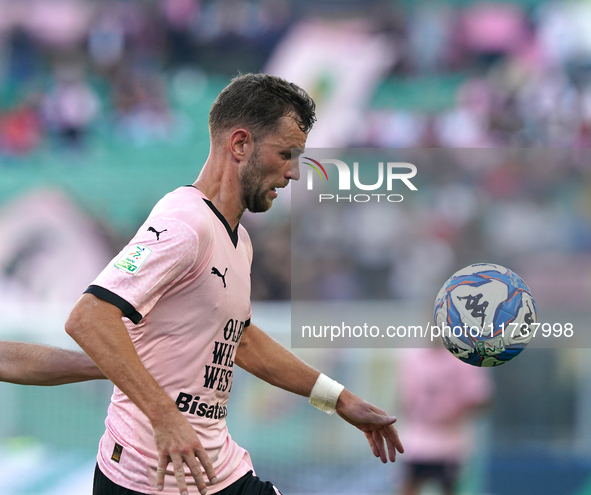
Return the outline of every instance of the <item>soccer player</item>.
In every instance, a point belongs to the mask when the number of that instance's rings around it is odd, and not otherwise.
[[[454,356],[437,340],[435,347],[420,349],[404,349],[401,357],[399,378],[402,402],[405,415],[406,435],[405,478],[402,490],[402,495],[419,495],[424,484],[431,482],[439,486],[443,495],[454,495],[460,492],[459,481],[461,471],[472,451],[472,447],[475,443],[472,430],[473,415],[492,402],[493,386],[488,369],[468,366]]]
[[[304,148],[307,135],[315,119],[313,102],[301,88],[280,78],[262,74],[248,74],[235,78],[220,94],[210,110],[210,154],[196,182],[167,194],[155,207],[133,239],[99,275],[76,304],[66,323],[66,330],[115,385],[104,434],[100,442],[94,485],[94,495],[164,492],[188,494],[191,486],[200,492],[226,495],[277,494],[277,488],[256,478],[248,453],[231,439],[225,423],[234,363],[268,383],[307,397],[319,409],[337,414],[364,432],[375,456],[386,462],[403,449],[393,424],[396,420],[298,359],[251,322],[250,289],[251,244],[246,230],[238,223],[244,211],[263,212],[270,208],[280,189],[286,187],[291,179],[298,179],[299,172],[291,163],[291,148]]]

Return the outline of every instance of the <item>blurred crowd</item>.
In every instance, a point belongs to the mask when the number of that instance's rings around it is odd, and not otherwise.
[[[591,138],[591,39],[588,28],[591,18],[591,4],[585,1],[540,2],[533,7],[512,3],[473,2],[461,7],[439,1],[410,5],[387,2],[326,1],[297,3],[286,0],[170,0],[93,2],[88,0],[4,0],[0,2],[0,89],[4,97],[0,106],[0,153],[21,155],[35,149],[48,132],[69,144],[80,147],[89,128],[99,119],[115,118],[118,132],[164,138],[171,120],[166,77],[183,66],[230,76],[238,71],[261,71],[273,50],[292,25],[311,16],[329,22],[353,16],[364,17],[374,32],[384,34],[398,53],[386,77],[409,79],[461,73],[463,81],[455,92],[455,103],[439,109],[425,109],[420,103],[402,108],[368,108],[355,145],[387,147],[443,146],[448,147],[552,146],[588,146]]]
[[[418,173],[412,180],[418,189],[415,193],[403,187],[395,191],[405,198],[401,203],[332,201],[321,205],[301,187],[296,197],[297,206],[292,213],[292,245],[294,296],[301,299],[342,300],[377,299],[410,299],[432,301],[443,283],[452,273],[472,263],[489,262],[501,264],[517,272],[531,288],[539,306],[547,310],[586,310],[591,296],[591,216],[591,151],[578,149],[530,149],[515,150],[503,149],[448,149],[404,150],[395,161],[417,164]],[[373,168],[369,159],[359,166]],[[343,160],[349,164],[354,159],[343,156]],[[339,191],[343,198],[350,192]],[[381,160],[392,160],[387,154]]]
[[[277,0],[106,0],[0,0],[0,164],[30,155],[46,144],[60,152],[65,148],[84,154],[91,146],[89,138],[97,127],[134,145],[170,141],[175,129],[176,109],[169,95],[177,74],[217,75],[228,78],[240,71],[264,71],[277,48],[298,24],[313,22],[328,24],[363,18],[365,29],[391,45],[393,55],[378,84],[387,90],[389,81],[432,81],[458,76],[451,100],[436,108],[426,103],[432,96],[421,94],[421,84],[404,104],[378,105],[368,97],[349,146],[401,148],[488,148],[531,147],[584,148],[591,145],[591,2],[580,0],[553,2],[411,2],[344,0],[301,1]],[[314,297],[353,298],[362,295],[403,298],[419,297],[431,290],[430,281],[444,278],[460,263],[476,255],[505,259],[536,252],[585,255],[591,251],[591,206],[586,199],[589,194],[589,166],[584,154],[548,164],[477,160],[469,166],[461,156],[449,158],[444,175],[434,163],[421,169],[421,188],[434,188],[428,204],[412,204],[412,211],[402,209],[381,220],[392,226],[388,233],[371,228],[383,214],[368,207],[357,221],[370,234],[357,236],[353,243],[335,237],[336,248],[323,266]],[[285,299],[290,296],[290,270],[285,269],[285,252],[289,250],[289,224],[286,212],[282,222],[253,222],[248,225],[255,245],[254,298]],[[323,77],[310,92],[320,101],[339,83]],[[559,276],[572,269],[565,257],[548,262]]]
[[[378,109],[370,113],[370,122],[363,144],[386,147],[519,147],[523,146],[566,147],[588,147],[590,143],[591,117],[591,38],[588,27],[591,20],[591,3],[576,1],[543,2],[527,10],[517,3],[475,2],[461,9],[455,9],[443,4],[421,4],[402,20],[398,41],[400,48],[400,60],[393,70],[397,74],[432,77],[459,71],[467,77],[456,91],[454,107],[432,112],[411,109],[382,111]]]
[[[182,68],[219,72],[224,75],[236,74],[237,69],[259,71],[289,18],[289,4],[283,0],[266,0],[251,2],[241,0],[203,2],[196,0],[109,1],[69,0],[2,0],[0,6],[0,156],[16,156],[30,153],[40,145],[44,137],[77,149],[84,148],[86,135],[95,125],[107,122],[115,133],[139,143],[167,139],[173,119],[168,90],[170,76]]]

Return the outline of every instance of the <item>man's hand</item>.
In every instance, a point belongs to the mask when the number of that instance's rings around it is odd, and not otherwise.
[[[404,449],[393,424],[397,418],[387,416],[384,411],[361,399],[345,389],[340,395],[337,403],[336,410],[337,414],[346,421],[364,432],[370,446],[374,455],[380,458],[383,463],[387,462],[389,454],[390,461],[394,462],[396,458],[396,451],[403,453]],[[386,443],[386,448],[384,445],[384,439]]]
[[[182,495],[187,495],[188,491],[185,477],[184,464],[188,466],[201,494],[205,494],[207,490],[201,469],[202,465],[212,485],[218,481],[211,462],[194,429],[180,412],[176,414],[166,415],[166,420],[153,425],[153,433],[158,453],[157,490],[162,491],[167,467],[172,461],[174,473],[179,490]]]
[[[314,385],[320,373],[302,361],[267,335],[257,325],[252,324],[245,329],[239,346],[236,353],[235,363],[247,371],[273,385],[277,386],[294,393],[309,397]],[[396,430],[392,425],[397,418],[388,417],[384,411],[364,401],[345,389],[341,393],[337,402],[336,411],[343,419],[364,432],[375,456],[380,458],[386,464],[389,455],[391,461],[394,462],[397,450],[400,454],[404,451]],[[387,449],[383,446],[386,440]]]

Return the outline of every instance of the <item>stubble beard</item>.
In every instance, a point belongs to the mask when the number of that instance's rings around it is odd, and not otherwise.
[[[259,160],[259,147],[257,146],[254,150],[246,165],[242,170],[239,176],[243,199],[247,209],[253,213],[264,212],[268,211],[272,205],[272,199],[268,197],[268,189],[264,188],[263,184],[264,180],[264,174],[263,167]]]

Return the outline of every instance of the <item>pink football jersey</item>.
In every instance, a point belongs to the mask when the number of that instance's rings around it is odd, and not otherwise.
[[[248,453],[232,440],[226,427],[227,403],[232,385],[234,358],[243,330],[250,324],[250,269],[252,258],[252,247],[246,230],[240,224],[233,232],[219,210],[197,189],[189,185],[169,193],[158,203],[132,240],[102,272],[86,291],[119,307],[136,350],[143,364],[194,427],[212,462],[219,481],[207,489],[211,494],[228,486],[253,468]],[[157,454],[149,420],[129,398],[115,386],[105,425],[106,430],[100,442],[98,460],[101,471],[116,484],[143,493],[155,493]],[[162,494],[179,494],[170,463]],[[185,465],[189,493],[198,493],[193,478]]]
[[[453,356],[443,347],[436,348],[404,349],[399,370],[401,393],[405,415],[403,421],[405,429],[404,444],[405,449],[404,460],[412,462],[463,462],[470,453],[473,440],[471,414],[490,400],[493,393],[493,385],[488,369],[467,365]]]

